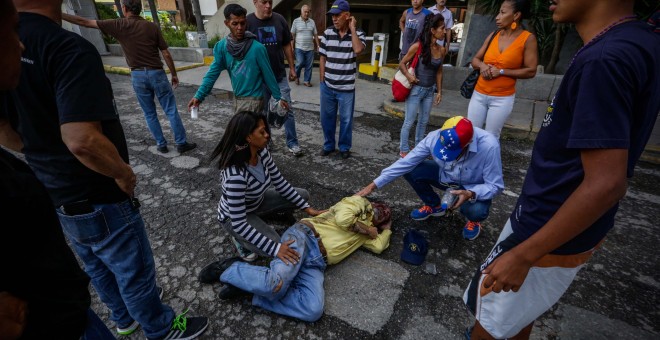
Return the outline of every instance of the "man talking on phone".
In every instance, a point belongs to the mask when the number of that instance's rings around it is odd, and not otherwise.
[[[340,128],[338,146],[341,158],[346,159],[350,157],[350,151],[352,144],[352,127],[355,99],[356,57],[366,48],[366,40],[364,32],[357,28],[357,20],[351,15],[349,3],[344,0],[336,0],[328,12],[332,17],[333,26],[326,29],[323,34],[319,50],[320,58],[320,117],[324,138],[324,145],[319,155],[326,156],[335,151],[335,136],[337,116],[339,114]]]

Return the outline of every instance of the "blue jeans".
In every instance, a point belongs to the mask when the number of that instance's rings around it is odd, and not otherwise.
[[[287,147],[291,148],[291,147],[299,145],[296,132],[295,122],[295,118],[292,110],[289,109],[287,118],[283,125],[285,129],[286,141]],[[280,90],[281,94],[281,98],[288,102],[291,108],[291,98],[290,94],[291,90],[286,76],[278,81],[278,86]],[[265,84],[263,85],[264,95],[264,113],[267,118],[269,107],[268,102],[271,96],[271,92]]]
[[[173,132],[176,144],[181,145],[186,143],[186,132],[178,112],[175,99],[171,85],[164,71],[165,70],[135,70],[131,72],[131,78],[133,87],[140,105],[143,111],[147,125],[155,140],[158,146],[166,146],[167,142],[163,134],[161,126],[158,119],[154,99],[155,94],[162,108],[169,120],[171,128]]]
[[[251,265],[244,262],[234,262],[220,277],[220,281],[231,284],[237,287],[254,294],[252,302],[255,306],[283,315],[309,322],[314,322],[322,316],[324,307],[324,272],[326,265],[318,246],[318,242],[312,231],[305,225],[298,223],[286,230],[282,237],[282,242],[294,239],[296,241],[289,246],[298,252],[301,256],[297,264],[288,265],[278,258],[271,261],[269,268]],[[280,283],[281,287],[275,291]]]
[[[304,67],[305,72],[304,83],[311,83],[311,76],[314,57],[314,50],[305,51],[297,48],[296,47],[295,52],[296,61],[295,70],[298,79],[301,75],[301,71]]]
[[[92,309],[88,309],[87,314],[88,317],[86,327],[80,339],[83,340],[116,340],[115,336],[109,330],[103,322],[95,313]]]
[[[352,127],[355,102],[355,91],[345,92],[341,91],[337,91],[328,87],[323,81],[320,85],[320,117],[322,128],[324,135],[324,142],[323,149],[326,151],[331,151],[335,149],[335,137],[337,116],[339,113],[339,126],[340,126],[338,147],[341,152],[348,151],[352,148]]]
[[[110,318],[120,327],[126,327],[135,320],[141,325],[146,336],[150,338],[160,337],[168,332],[175,315],[170,307],[161,303],[156,286],[154,259],[143,221],[138,209],[132,207],[129,200],[112,204],[93,204],[94,209],[91,213],[73,216],[65,215],[58,207],[57,212],[65,234],[83,263],[85,271],[89,276],[100,298],[112,312]]]
[[[415,146],[424,138],[426,127],[428,123],[434,95],[434,86],[426,87],[422,87],[414,85],[405,103],[405,117],[400,134],[400,151],[405,152],[410,152],[410,147],[408,142],[410,129],[417,118],[417,123],[415,137]]]
[[[414,168],[412,171],[404,175],[405,178],[425,204],[434,207],[439,206],[441,201],[440,196],[434,191],[433,186],[442,190],[447,190],[452,183],[443,183],[439,181],[439,166],[435,161],[429,160],[425,160]],[[460,207],[460,213],[470,221],[477,222],[485,220],[488,216],[492,200],[478,200],[473,203],[466,201]]]

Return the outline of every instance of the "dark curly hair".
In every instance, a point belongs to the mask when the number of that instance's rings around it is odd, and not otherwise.
[[[436,42],[431,31],[432,28],[438,29],[441,27],[445,27],[444,17],[440,14],[430,14],[425,17],[422,34],[420,35],[419,40],[422,44],[421,61],[424,65],[430,65],[432,57],[431,54],[431,48],[432,44],[436,44]]]
[[[531,8],[531,2],[528,0],[505,0],[503,1],[508,2],[512,5],[514,12],[520,12],[521,14],[520,21],[529,17]]]
[[[122,5],[127,7],[128,11],[139,16],[142,11],[142,4],[140,0],[121,0]]]

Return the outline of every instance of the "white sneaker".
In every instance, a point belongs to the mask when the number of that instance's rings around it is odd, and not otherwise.
[[[293,147],[288,148],[291,153],[293,153],[294,156],[298,157],[303,155],[303,151],[302,150],[298,145],[291,146]]]
[[[244,248],[233,236],[232,240],[239,254],[239,257],[244,261],[248,262],[252,262],[256,260],[258,256],[257,254],[249,250]]]

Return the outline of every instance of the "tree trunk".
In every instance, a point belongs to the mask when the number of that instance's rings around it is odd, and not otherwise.
[[[197,32],[205,32],[203,22],[199,0],[192,0],[191,3],[192,1],[193,12],[196,20]]]
[[[562,24],[556,24],[554,44],[551,56],[546,69],[545,73],[551,74],[555,74],[555,68],[558,61],[561,50],[563,45],[566,32],[565,26]]]
[[[114,0],[114,3],[117,9],[118,14],[120,18],[124,18],[124,17],[122,9],[121,0]]]
[[[158,27],[160,30],[160,22],[157,9],[155,2],[155,0],[148,0],[148,2],[150,9],[152,15],[153,21]]]

